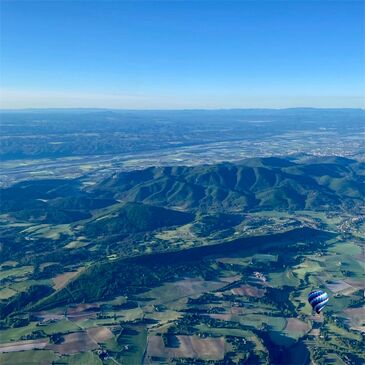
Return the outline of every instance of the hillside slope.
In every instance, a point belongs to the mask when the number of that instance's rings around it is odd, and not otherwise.
[[[364,196],[364,177],[360,174],[362,168],[360,163],[352,160],[344,159],[340,161],[330,159],[317,161],[313,159],[307,163],[295,163],[288,159],[270,158],[244,160],[240,163],[226,163],[189,167],[154,167],[139,171],[125,172],[113,175],[93,187],[93,193],[99,196],[149,204],[159,206],[177,207],[188,210],[213,211],[254,211],[280,209],[288,210],[341,208],[360,204]]]
[[[116,214],[104,216],[100,219],[94,220],[86,224],[84,228],[86,235],[94,237],[100,235],[109,235],[127,233],[132,233],[150,231],[163,227],[187,224],[189,222],[194,218],[192,214],[142,204],[136,203],[127,203],[116,212]]]

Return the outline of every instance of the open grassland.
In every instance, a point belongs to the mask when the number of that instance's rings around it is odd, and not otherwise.
[[[79,328],[79,327],[75,325],[72,321],[66,319],[62,319],[60,320],[55,321],[52,323],[46,324],[39,326],[39,329],[43,330],[46,334],[51,335],[51,334],[60,333],[65,334],[74,332],[80,329]]]
[[[72,235],[73,234],[71,228],[69,224],[54,225],[48,224],[41,224],[37,225],[33,225],[30,227],[20,232],[28,237],[39,238],[46,238],[50,239],[55,240],[59,240],[61,235]]]
[[[45,350],[34,350],[32,351],[24,351],[12,353],[6,353],[0,354],[0,363],[4,364],[19,365],[29,365],[52,364],[52,361],[57,360],[57,356],[51,351]]]
[[[38,329],[36,325],[36,322],[32,322],[26,326],[21,327],[17,328],[9,328],[1,331],[0,342],[1,343],[7,343],[13,341],[18,341],[24,336],[29,335],[34,331]]]
[[[23,266],[17,267],[10,269],[1,269],[0,272],[0,280],[6,279],[9,278],[19,278],[24,277],[33,272],[34,269],[33,266],[26,265],[28,266]]]
[[[62,288],[71,280],[75,277],[81,272],[82,272],[83,268],[80,268],[76,271],[66,272],[62,274],[58,275],[54,278],[53,279],[54,285],[54,289],[58,290]]]
[[[198,327],[197,328],[200,333],[204,333],[212,335],[215,337],[228,336],[232,336],[249,338],[254,335],[253,334],[250,330],[246,329],[246,330],[231,328],[220,328],[210,327],[204,324],[200,324],[196,326]]]
[[[0,269],[2,269],[6,267],[8,268],[10,267],[14,267],[18,265],[19,263],[17,261],[7,260],[9,261],[2,262],[0,265]]]
[[[164,304],[178,300],[182,298],[193,297],[199,296],[202,293],[217,289],[225,285],[220,282],[216,281],[207,281],[197,278],[186,278],[186,279],[169,283],[167,283],[160,287],[155,288],[143,294],[143,297],[150,298],[154,298],[154,303],[159,304]]]
[[[48,340],[46,339],[42,339],[44,340],[32,340],[20,341],[16,341],[9,343],[0,345],[0,353],[6,353],[23,351],[44,349],[47,345],[48,344]]]
[[[279,288],[285,285],[288,286],[298,286],[300,282],[297,277],[293,274],[293,270],[288,268],[283,271],[279,272],[274,272],[269,274],[269,284],[273,286],[274,287]]]
[[[10,288],[2,288],[4,289],[0,289],[0,300],[5,300],[13,296],[18,292]]]
[[[88,352],[77,353],[79,354],[67,355],[61,356],[58,361],[63,364],[63,363],[69,365],[78,365],[82,364],[89,365],[100,365],[104,364],[102,362],[96,354],[90,351],[86,351]]]
[[[88,246],[90,243],[91,242],[87,242],[79,240],[80,241],[72,241],[66,245],[64,247],[68,249],[77,249]]]
[[[24,277],[17,280],[11,280],[8,285],[8,289],[9,288],[16,291],[17,292],[24,292],[28,290],[30,286],[39,285],[45,285],[50,286],[52,281],[51,279],[43,279],[37,280],[29,279],[25,277]]]
[[[286,326],[287,322],[285,318],[283,317],[274,317],[257,314],[251,314],[249,315],[240,315],[238,319],[240,323],[246,326],[253,328],[262,328],[264,324],[265,325],[273,331],[277,331],[279,332],[283,331]]]
[[[106,327],[100,326],[101,327],[96,327],[90,328],[86,331],[89,336],[93,340],[98,343],[103,343],[112,338],[113,338],[113,334],[110,329]]]
[[[337,242],[328,249],[329,252],[332,252],[341,255],[347,255],[355,257],[360,256],[362,250],[359,244],[357,244],[354,242]]]
[[[316,261],[309,260],[305,260],[299,265],[293,268],[292,273],[293,271],[294,276],[300,280],[304,280],[306,275],[309,273],[317,273],[322,271],[323,270],[323,266],[322,266]]]
[[[147,331],[145,327],[136,325],[138,326],[128,327],[123,330],[119,336],[118,342],[122,349],[116,358],[125,364],[138,364],[143,363],[144,358],[147,345]]]

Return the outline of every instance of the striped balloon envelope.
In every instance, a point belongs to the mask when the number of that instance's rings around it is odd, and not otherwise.
[[[308,295],[308,301],[316,313],[319,314],[326,305],[329,300],[329,297],[327,293],[321,290],[312,290]]]

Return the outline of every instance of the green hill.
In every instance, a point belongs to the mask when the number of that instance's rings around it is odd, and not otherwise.
[[[233,227],[241,223],[244,217],[239,215],[232,215],[219,213],[212,215],[204,215],[197,218],[192,228],[193,232],[199,236],[204,237],[210,234],[215,231],[219,231],[228,229]]]
[[[68,303],[75,303],[83,301],[90,302],[111,298],[117,295],[130,295],[142,292],[159,284],[164,281],[174,280],[178,277],[182,278],[193,274],[195,266],[199,266],[207,258],[211,258],[216,255],[228,255],[239,252],[253,250],[257,253],[270,247],[270,251],[284,247],[291,243],[300,241],[315,244],[316,240],[333,237],[331,233],[304,227],[282,233],[252,237],[241,238],[227,242],[175,251],[156,253],[121,259],[114,261],[103,261],[89,267],[82,273],[69,282],[66,287],[46,297],[36,304],[34,310],[42,310],[46,308],[51,308]]]
[[[339,209],[343,206],[358,205],[364,197],[364,183],[363,178],[359,173],[361,169],[358,162],[341,158],[340,164],[335,160],[296,163],[286,159],[272,158],[247,159],[239,163],[226,163],[189,167],[154,167],[139,171],[125,172],[114,175],[101,182],[93,189],[93,193],[100,196],[160,206],[175,207],[188,210],[213,211],[226,211],[235,212],[283,209],[288,210],[298,210],[307,209],[316,210],[332,208]]]
[[[308,156],[296,162],[295,158],[261,158],[247,159],[237,163],[222,163],[213,165],[165,167],[155,167],[112,175],[89,188],[83,188],[80,180],[39,180],[25,181],[5,189],[0,189],[0,214],[6,213],[17,220],[54,224],[69,223],[91,218],[95,210],[113,205],[119,200],[141,205],[126,205],[116,212],[113,207],[111,214],[86,223],[86,233],[92,236],[99,235],[103,231],[107,234],[142,232],[164,227],[183,224],[190,220],[180,212],[209,214],[224,213],[232,214],[268,210],[326,210],[357,209],[364,200],[364,163],[345,158],[319,157]],[[163,210],[155,211],[159,208],[170,208],[173,212]]]
[[[31,181],[25,181],[5,189],[0,189],[0,213],[9,213],[11,217],[21,221],[25,221],[52,224],[63,224],[89,218],[91,217],[90,210],[99,209],[115,203],[115,199],[100,199],[84,193],[81,189],[79,182],[76,180],[33,180]]]
[[[103,208],[110,205],[111,205],[117,202],[113,199],[98,199],[93,197],[85,196],[70,196],[66,197],[62,197],[51,200],[48,202],[50,206],[60,209],[81,210],[91,210]]]
[[[94,237],[97,236],[104,236],[116,234],[142,232],[154,230],[158,228],[185,224],[193,220],[193,215],[191,214],[158,207],[151,206],[137,203],[127,203],[114,214],[99,218],[86,224],[84,228],[86,235]]]
[[[73,210],[68,210],[58,209],[51,207],[44,207],[40,209],[25,209],[17,211],[11,213],[11,216],[16,219],[22,221],[42,223],[53,224],[65,224],[81,220],[90,218],[91,216],[89,213],[81,211]]]

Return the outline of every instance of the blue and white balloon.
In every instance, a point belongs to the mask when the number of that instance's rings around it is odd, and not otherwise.
[[[329,300],[329,297],[327,293],[321,290],[313,290],[315,291],[311,291],[308,295],[308,301],[316,313],[319,314],[326,305]]]

